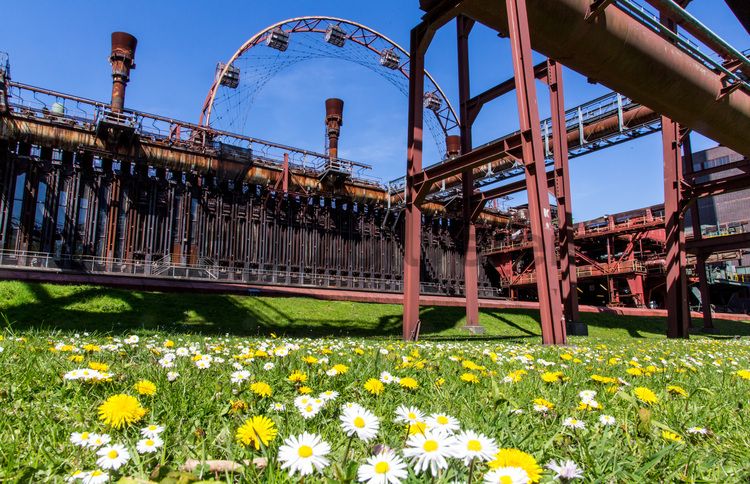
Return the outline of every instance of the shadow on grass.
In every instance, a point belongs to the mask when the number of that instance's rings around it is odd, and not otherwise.
[[[1,294],[0,310],[16,330],[39,329],[47,330],[94,331],[110,333],[125,333],[136,329],[209,334],[231,334],[245,336],[269,335],[272,331],[278,335],[315,337],[328,336],[396,337],[401,335],[401,306],[274,297],[244,297],[229,295],[143,292],[90,286],[60,286],[45,284],[14,282],[1,282],[3,290]],[[445,307],[426,307],[422,309],[423,333],[440,333],[456,326],[464,315],[463,308]]]
[[[273,332],[278,335],[315,337],[330,336],[395,337],[401,336],[402,306],[394,305],[277,297],[252,297],[210,294],[141,292],[90,286],[70,286],[17,282],[0,282],[0,312],[19,330],[35,329],[126,333],[137,329],[187,333],[218,334],[227,333],[240,336],[265,336]],[[494,340],[503,339],[527,340],[541,337],[538,311],[521,309],[483,309],[479,320],[488,332],[483,335],[470,335],[459,328],[465,317],[464,307],[433,306],[421,308],[421,336],[427,339],[453,340],[458,339]],[[582,320],[589,325],[590,335],[595,338],[627,337],[638,338],[662,337],[666,330],[666,318],[621,316],[603,312],[599,313],[582,313]],[[716,319],[717,333],[706,337],[750,336],[750,323]]]

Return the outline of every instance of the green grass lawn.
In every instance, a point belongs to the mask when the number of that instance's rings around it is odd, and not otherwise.
[[[398,337],[401,333],[401,305],[395,305],[319,300],[308,298],[263,297],[207,294],[142,292],[91,286],[71,286],[4,281],[0,283],[0,311],[17,330],[26,328],[120,332],[137,329],[190,333],[217,334],[229,333],[238,336],[264,336],[274,332],[279,335],[294,336],[345,336]],[[635,338],[662,338],[665,332],[665,318],[633,317],[608,314],[581,313],[584,322],[588,324],[591,338],[613,340]],[[538,338],[540,334],[537,310],[500,310],[486,309],[481,311],[480,321],[487,331],[485,337]],[[428,338],[467,336],[461,329],[465,320],[463,307],[422,307],[422,336]],[[750,335],[750,323],[716,320],[719,336]]]
[[[422,312],[424,340],[417,343],[400,341],[401,306],[302,299],[141,292],[92,287],[0,282],[0,311],[7,322],[0,335],[0,482],[118,482],[122,484],[227,482],[232,483],[353,483],[370,460],[385,458],[374,454],[375,443],[390,447],[405,472],[395,483],[514,482],[541,484],[556,482],[553,466],[569,460],[581,469],[582,482],[750,482],[750,338],[730,339],[731,335],[749,335],[750,323],[716,321],[721,334],[684,340],[664,340],[664,319],[581,314],[591,330],[589,338],[573,337],[568,347],[541,346],[536,312],[485,310],[480,316],[488,335],[474,338],[462,331],[463,308],[425,307]],[[304,433],[311,433],[331,445],[317,471],[304,478],[283,466],[292,459],[282,448]],[[424,472],[410,453],[427,451],[426,440],[439,441],[454,453],[433,471]],[[357,426],[346,408],[379,424],[371,438],[349,436],[341,418]],[[279,434],[255,448],[246,430],[261,416]],[[486,454],[464,462],[471,430],[491,440]],[[152,453],[142,448],[148,442],[141,430],[152,424],[162,428]],[[110,444],[128,453],[118,465],[113,464]],[[412,410],[416,416],[412,427],[393,419]],[[209,471],[217,460],[236,467],[232,472]],[[111,442],[82,441],[81,433],[94,434]],[[497,480],[500,472],[513,472],[517,480]],[[249,465],[253,458],[264,458],[263,465]]]

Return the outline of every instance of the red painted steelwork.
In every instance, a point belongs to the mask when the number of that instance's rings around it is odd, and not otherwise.
[[[511,47],[521,134],[522,160],[526,169],[526,180],[535,265],[537,269],[537,284],[542,330],[542,340],[544,344],[566,344],[566,330],[560,305],[560,293],[555,255],[555,241],[550,209],[544,156],[532,60],[530,35],[526,9],[526,0],[506,0]]]
[[[688,338],[690,322],[687,306],[688,302],[687,292],[684,223],[681,215],[682,197],[682,192],[681,188],[683,164],[681,153],[680,128],[678,124],[667,117],[662,117],[662,134],[664,157],[664,183],[666,246],[666,305],[668,314],[667,337],[672,338]]]
[[[534,49],[634,100],[747,156],[750,152],[750,94],[740,89],[717,101],[723,87],[720,75],[707,70],[705,66],[618,8],[609,8],[590,22],[585,19],[592,0],[527,0],[530,27],[533,32]],[[451,7],[455,13],[462,13],[502,33],[507,33],[507,10],[504,4],[495,0],[466,0],[457,5],[453,1]]]
[[[567,331],[572,334],[583,335],[588,333],[585,325],[581,323],[578,306],[577,283],[577,274],[575,258],[574,228],[572,220],[572,204],[569,171],[568,148],[565,138],[565,113],[563,89],[562,65],[552,60],[548,60],[547,67],[547,79],[550,95],[553,135],[553,143],[555,190],[558,205],[559,249],[562,297]]]

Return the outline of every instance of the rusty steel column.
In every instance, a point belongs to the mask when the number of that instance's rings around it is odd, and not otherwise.
[[[662,117],[662,135],[664,158],[664,200],[666,243],[666,298],[667,320],[667,337],[672,338],[689,338],[689,324],[688,298],[685,269],[686,263],[684,229],[684,223],[681,216],[682,200],[681,184],[682,180],[682,162],[679,124],[666,117]]]
[[[706,264],[706,260],[709,254],[699,251],[695,254],[696,258],[696,265],[695,270],[698,276],[702,310],[703,316],[703,328],[704,332],[712,332],[714,328],[711,309],[711,301]],[[698,240],[702,239],[702,233],[698,200],[696,199],[690,205],[691,222],[693,231],[693,239]],[[692,173],[694,170],[690,134],[689,132],[684,135],[683,147],[685,160],[684,167],[687,174]]]
[[[462,194],[464,231],[463,229],[465,255],[464,262],[464,273],[466,308],[466,329],[474,333],[483,332],[479,322],[478,285],[478,266],[476,240],[476,228],[473,218],[474,207],[473,203],[474,183],[473,170],[469,169],[462,173]],[[458,84],[460,108],[460,153],[468,153],[472,148],[472,128],[467,109],[467,102],[470,97],[469,60],[468,38],[474,24],[473,20],[460,15],[457,19],[458,73]]]
[[[565,117],[562,65],[552,59],[548,59],[547,66],[547,82],[550,93],[551,112],[553,136],[553,148],[555,179],[555,193],[558,205],[559,245],[562,297],[567,333],[577,335],[588,335],[587,326],[581,322],[578,304],[577,287],[577,267],[575,261],[575,232],[572,221],[572,205],[570,183],[567,136]]]
[[[539,115],[528,21],[526,9],[526,0],[506,0],[508,20],[522,142],[522,154],[526,172],[526,178],[535,265],[537,274],[537,285],[541,319],[542,339],[544,344],[566,344],[566,330],[562,315],[558,272],[554,246],[555,240],[551,217]]]
[[[133,36],[124,32],[113,32],[111,35],[111,51],[110,62],[112,66],[112,76],[113,80],[111,102],[111,110],[116,113],[122,112],[124,106],[126,86],[129,80],[130,69],[135,69],[134,57],[137,44],[137,39]]]
[[[414,175],[422,171],[423,115],[424,70],[424,57],[428,42],[425,24],[421,24],[411,30],[410,49],[409,100],[407,154],[405,217],[403,321],[403,340],[414,340],[418,339],[419,323],[420,272],[421,262],[421,210],[416,202],[418,191],[413,179]]]

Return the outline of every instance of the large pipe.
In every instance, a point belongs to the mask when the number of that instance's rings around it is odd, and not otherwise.
[[[583,139],[589,143],[606,138],[620,129],[620,118],[616,113],[583,127]],[[623,112],[621,124],[625,127],[633,127],[651,123],[660,118],[659,114],[644,106],[640,106]],[[482,179],[488,171],[494,173],[513,166],[514,160],[503,158],[478,168],[474,169],[474,179]],[[567,139],[569,151],[581,146],[581,134],[577,126],[567,131]],[[444,188],[458,186],[461,182],[461,175],[445,178]],[[432,187],[431,192],[443,190],[443,183]],[[518,133],[505,137],[518,136]]]
[[[326,114],[326,128],[328,139],[328,154],[330,159],[338,159],[338,141],[340,133],[340,129],[343,124],[343,113],[344,101],[337,98],[330,98],[325,100]]]
[[[110,62],[112,66],[112,75],[113,81],[111,101],[111,110],[116,113],[121,113],[124,107],[126,86],[129,80],[130,70],[135,68],[134,57],[137,44],[137,39],[130,34],[123,32],[113,32],[111,35],[111,49]]]
[[[741,88],[721,98],[722,84],[720,76],[615,6],[609,6],[599,15],[587,21],[585,17],[592,0],[526,0],[533,48],[537,51],[670,118],[713,139],[746,156],[750,156],[750,95]],[[459,8],[462,13],[504,34],[508,34],[508,21],[505,3],[494,0],[465,0]]]

